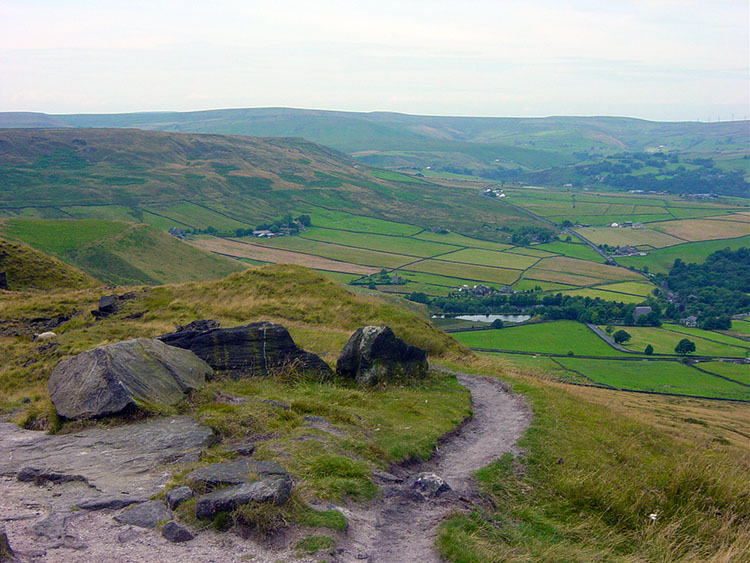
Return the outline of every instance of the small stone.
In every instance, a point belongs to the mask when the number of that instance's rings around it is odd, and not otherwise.
[[[411,488],[420,490],[424,494],[434,497],[438,497],[443,493],[451,490],[451,487],[439,476],[433,473],[420,473],[413,484]]]
[[[242,444],[240,445],[234,446],[229,449],[229,451],[237,453],[237,455],[244,457],[248,457],[253,455],[255,448],[255,444]]]
[[[169,541],[175,543],[179,543],[192,540],[194,536],[184,527],[173,521],[169,521],[164,524],[161,532],[163,537]]]
[[[194,496],[194,492],[187,486],[181,486],[167,491],[165,496],[170,509],[175,510],[180,504]]]
[[[111,497],[100,497],[81,502],[76,507],[81,509],[93,511],[108,509],[119,509],[138,503],[143,503],[146,499],[138,497],[123,496],[119,497],[109,496]]]
[[[171,515],[163,501],[154,500],[145,502],[123,512],[114,517],[115,521],[124,524],[151,529],[156,527],[159,522],[171,519]]]

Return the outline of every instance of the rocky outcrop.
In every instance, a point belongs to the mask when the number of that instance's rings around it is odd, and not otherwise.
[[[196,506],[196,517],[201,518],[210,518],[220,512],[230,511],[244,504],[251,503],[270,503],[278,505],[285,504],[290,497],[292,486],[291,482],[288,478],[273,476],[259,480],[221,489],[199,497]]]
[[[279,465],[274,462],[241,459],[222,463],[215,463],[193,471],[186,477],[187,481],[210,489],[223,485],[236,485],[248,482],[251,474],[261,477],[274,477],[289,478],[287,472]]]
[[[151,339],[134,339],[90,350],[58,363],[48,380],[50,399],[59,415],[69,419],[92,418],[115,414],[136,406],[138,402],[160,405],[173,405],[180,401],[186,393],[203,387],[213,371],[205,362],[188,351],[176,348]]]
[[[203,448],[214,442],[213,432],[185,415],[149,420],[145,422],[114,427],[96,427],[80,430],[73,434],[49,435],[44,432],[25,430],[11,423],[0,423],[0,475],[15,476],[25,468],[45,468],[35,473],[64,495],[57,499],[64,507],[78,506],[89,510],[121,507],[143,501],[162,490],[169,478],[168,472],[154,470],[165,464],[196,462]],[[56,477],[61,475],[81,476],[82,480],[76,479],[68,480]],[[55,476],[54,480],[49,480],[48,476]]]
[[[179,505],[193,497],[194,495],[193,491],[187,485],[168,490],[165,495],[169,508],[175,510]]]
[[[296,346],[288,331],[281,325],[265,322],[259,322],[231,328],[217,328],[206,330],[184,330],[160,336],[159,340],[171,346],[190,350],[205,361],[215,370],[227,373],[236,378],[271,375],[290,370],[301,372],[314,373],[325,376],[333,374],[328,365],[316,355],[305,351]]]
[[[337,361],[336,373],[341,376],[355,379],[359,384],[372,386],[390,381],[425,377],[428,368],[426,351],[417,347],[408,345],[400,339],[396,337],[390,328],[385,326],[366,326],[360,328],[350,337]]]

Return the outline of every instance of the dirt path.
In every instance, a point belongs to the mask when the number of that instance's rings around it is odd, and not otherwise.
[[[436,456],[428,462],[401,472],[402,482],[384,486],[384,498],[376,504],[362,508],[342,509],[350,523],[349,539],[338,556],[338,561],[344,562],[365,560],[374,563],[438,562],[438,558],[433,548],[438,524],[454,510],[469,508],[478,500],[476,486],[471,476],[477,470],[489,464],[506,452],[517,452],[515,444],[528,425],[531,415],[528,406],[520,396],[510,393],[503,384],[492,378],[457,374],[459,382],[470,390],[472,395],[473,418],[456,433],[442,443]],[[432,499],[425,499],[411,487],[416,474],[426,471],[433,472],[442,477],[454,490]]]

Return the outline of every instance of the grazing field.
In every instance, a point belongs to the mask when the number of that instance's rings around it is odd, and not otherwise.
[[[534,267],[528,270],[524,274],[524,278],[530,281],[535,280],[560,284],[565,284],[569,286],[589,286],[601,283],[605,280],[598,278],[583,276],[565,272],[558,272]]]
[[[721,216],[712,217],[713,220],[722,220],[729,221],[746,223],[750,223],[750,214],[745,212],[743,213],[735,213],[727,215]]]
[[[510,245],[471,238],[452,232],[448,232],[443,234],[427,231],[425,231],[413,236],[417,239],[441,243],[467,247],[501,251],[513,247]]]
[[[250,225],[246,222],[242,222],[238,221],[202,205],[189,202],[181,202],[176,204],[172,204],[164,206],[158,205],[147,206],[145,209],[186,225],[199,229],[204,229],[210,226],[222,231],[232,231],[238,228],[248,228]]]
[[[544,291],[549,291],[570,289],[574,286],[559,283],[521,278],[511,286],[517,291],[532,290],[538,288]]]
[[[623,246],[629,245],[634,247],[649,246],[655,248],[659,248],[682,243],[682,240],[651,228],[645,228],[637,229],[621,227],[589,227],[576,229],[577,232],[596,245]]]
[[[521,255],[510,252],[498,252],[489,250],[473,249],[467,249],[459,250],[443,256],[439,259],[446,261],[513,269],[523,270],[530,267],[540,260],[539,258]]]
[[[687,263],[693,262],[698,263],[705,261],[706,257],[716,251],[727,247],[733,250],[745,246],[750,246],[750,235],[737,238],[686,243],[648,252],[647,256],[618,257],[617,262],[623,266],[634,267],[641,270],[645,268],[654,273],[667,273],[677,258]]]
[[[615,283],[598,286],[597,288],[606,291],[629,294],[644,297],[648,297],[656,286],[646,282],[618,282],[620,283]]]
[[[599,279],[616,281],[633,279],[638,280],[644,279],[640,275],[624,268],[595,263],[590,261],[564,257],[554,257],[541,260],[535,267],[537,269],[560,272],[573,272],[578,275],[582,275],[599,278]]]
[[[750,335],[750,321],[746,320],[732,320],[731,325],[731,330],[737,332],[748,335]]]
[[[461,343],[473,348],[481,348],[557,354],[566,354],[571,351],[578,355],[613,356],[622,356],[627,355],[612,348],[597,336],[583,324],[572,321],[556,321],[544,323],[532,324],[493,330],[487,330],[455,333],[451,335]]]
[[[286,251],[285,250],[231,240],[212,237],[204,237],[191,241],[195,246],[213,252],[224,255],[241,258],[247,258],[264,262],[292,264],[305,266],[314,269],[366,275],[378,272],[378,268],[363,266],[345,262],[340,262],[312,255]]]
[[[701,362],[694,365],[699,368],[712,373],[717,374],[737,382],[750,386],[750,364],[736,364],[728,362]]]
[[[315,207],[300,207],[297,212],[311,215],[312,225],[328,228],[368,233],[407,236],[414,235],[423,229],[414,225],[385,220]]]
[[[678,333],[683,334],[687,336],[701,338],[733,346],[737,346],[746,348],[750,350],[750,343],[744,341],[715,331],[706,331],[698,328],[686,327],[682,325],[670,323],[665,323],[662,328]]]
[[[411,271],[430,273],[455,277],[461,279],[467,279],[494,284],[510,285],[518,279],[520,271],[508,269],[486,267],[440,260],[425,260],[420,262],[406,266],[404,269]]]
[[[366,249],[401,254],[418,257],[429,257],[439,254],[460,250],[458,246],[430,242],[408,237],[374,234],[369,234],[325,228],[311,227],[305,232],[301,233],[299,237],[317,241],[356,247]]]
[[[651,344],[656,354],[675,354],[674,348],[681,339],[687,338],[695,343],[696,347],[694,355],[705,356],[745,357],[748,349],[747,343],[734,339],[733,341],[741,343],[740,345],[727,344],[718,339],[722,338],[726,339],[731,338],[713,332],[696,330],[698,334],[694,335],[675,331],[668,328],[670,324],[660,328],[652,327],[616,327],[615,331],[621,328],[630,334],[632,338],[623,345],[634,352],[643,352],[646,346]]]
[[[581,243],[556,241],[537,245],[533,248],[552,252],[562,254],[563,256],[597,262],[604,262],[603,257],[596,252],[588,245]]]
[[[702,372],[679,362],[669,361],[655,361],[643,360],[638,363],[613,360],[598,360],[579,358],[559,358],[560,364],[585,376],[594,382],[618,389],[725,399],[750,400],[750,388]]]
[[[604,290],[602,286],[595,286],[590,288],[585,288],[570,290],[565,290],[561,292],[565,295],[578,296],[594,298],[598,298],[609,301],[621,302],[628,304],[637,304],[644,301],[644,297],[629,294],[619,293]]]
[[[735,238],[750,234],[750,227],[747,223],[706,219],[690,219],[686,220],[682,220],[653,223],[650,227],[683,240],[692,242],[709,240]]]
[[[2,224],[2,232],[4,236],[22,241],[43,252],[50,253],[61,259],[66,252],[108,237],[125,232],[132,225],[122,222],[114,222],[94,219],[82,220],[53,220],[31,219],[11,219]]]

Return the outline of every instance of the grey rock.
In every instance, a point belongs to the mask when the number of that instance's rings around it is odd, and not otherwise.
[[[129,528],[124,531],[118,534],[117,538],[119,543],[124,544],[138,539],[144,535],[144,532],[133,528]]]
[[[33,482],[39,485],[43,485],[48,482],[55,483],[62,483],[79,481],[87,484],[86,478],[80,475],[76,475],[64,473],[52,470],[33,467],[23,467],[16,475],[16,479],[20,482]]]
[[[50,435],[43,432],[22,429],[12,423],[0,423],[0,475],[15,475],[24,467],[43,467],[52,472],[85,477],[88,483],[67,483],[60,489],[68,506],[81,505],[86,501],[91,501],[87,508],[108,503],[108,499],[133,502],[142,500],[161,491],[170,477],[163,469],[155,470],[166,464],[197,461],[201,450],[215,441],[212,431],[186,415],[148,420],[140,423],[111,427],[92,427],[72,434]],[[101,505],[97,509],[110,507]]]
[[[417,347],[408,345],[394,335],[391,329],[385,326],[364,326],[355,331],[345,345],[337,361],[336,373],[343,377],[354,379],[361,385],[371,386],[394,380],[422,378],[426,375],[428,368],[426,351]]]
[[[114,517],[115,521],[124,524],[150,529],[155,528],[159,522],[171,519],[171,514],[163,501],[153,500],[139,504],[132,508],[128,509]]]
[[[63,513],[57,512],[49,515],[31,526],[30,530],[44,543],[44,547],[48,549],[54,549],[62,547],[69,549],[79,550],[86,549],[88,546],[77,537],[68,531],[68,524],[72,517],[71,513]]]
[[[210,319],[194,320],[185,325],[178,325],[175,330],[175,332],[183,332],[188,331],[205,332],[213,329],[220,328],[220,322]]]
[[[261,399],[261,403],[262,402],[271,406],[282,409],[283,410],[290,410],[291,406],[287,404],[282,402],[270,399]]]
[[[131,505],[145,502],[147,498],[141,497],[136,497],[122,496],[118,497],[114,496],[106,496],[86,500],[76,505],[77,508],[90,511],[105,510],[111,509],[115,510],[127,507]]]
[[[173,521],[169,521],[164,524],[161,532],[163,537],[169,541],[175,543],[179,543],[192,540],[194,536],[184,527]]]
[[[417,489],[427,496],[432,497],[437,497],[446,492],[451,490],[451,487],[439,476],[433,473],[425,472],[417,475],[412,487],[413,489]]]
[[[235,453],[239,456],[246,457],[252,456],[255,450],[255,445],[251,443],[246,444],[241,444],[229,447],[229,451]]]
[[[308,427],[341,437],[345,436],[343,432],[332,425],[332,423],[327,419],[320,416],[308,415],[303,417],[303,424]]]
[[[202,388],[213,371],[207,364],[190,352],[172,347],[152,339],[135,339],[109,345],[84,352],[58,363],[48,379],[50,398],[59,416],[70,419],[91,418],[115,414],[137,406],[137,401],[159,405],[173,405],[182,400],[187,392]]]
[[[240,506],[251,502],[262,503],[270,503],[281,505],[287,502],[291,494],[292,485],[290,479],[274,476],[252,482],[225,488],[200,496],[196,506],[196,518],[209,518],[223,511],[230,511]]]
[[[239,459],[227,462],[211,464],[205,467],[192,471],[187,477],[187,481],[211,488],[223,485],[235,485],[248,482],[251,474],[261,477],[274,476],[288,478],[288,474],[281,466],[274,462]]]
[[[102,296],[99,300],[97,309],[91,311],[92,315],[97,318],[104,318],[116,312],[118,308],[118,296],[114,294],[112,295]]]
[[[300,372],[313,373],[325,376],[333,374],[330,367],[316,355],[305,351],[296,346],[288,332],[283,326],[266,322],[259,322],[231,328],[218,328],[205,331],[187,330],[164,335],[157,338],[168,345],[190,350],[208,363],[215,370],[229,373],[233,377],[237,378],[272,375],[290,369]]]
[[[181,486],[167,491],[165,496],[170,509],[174,510],[181,504],[194,496],[194,492],[187,486]]]
[[[15,554],[13,550],[10,545],[4,525],[0,524],[0,562],[15,561]]]
[[[372,476],[385,482],[396,483],[400,483],[404,481],[404,479],[395,475],[385,472],[374,472]]]

